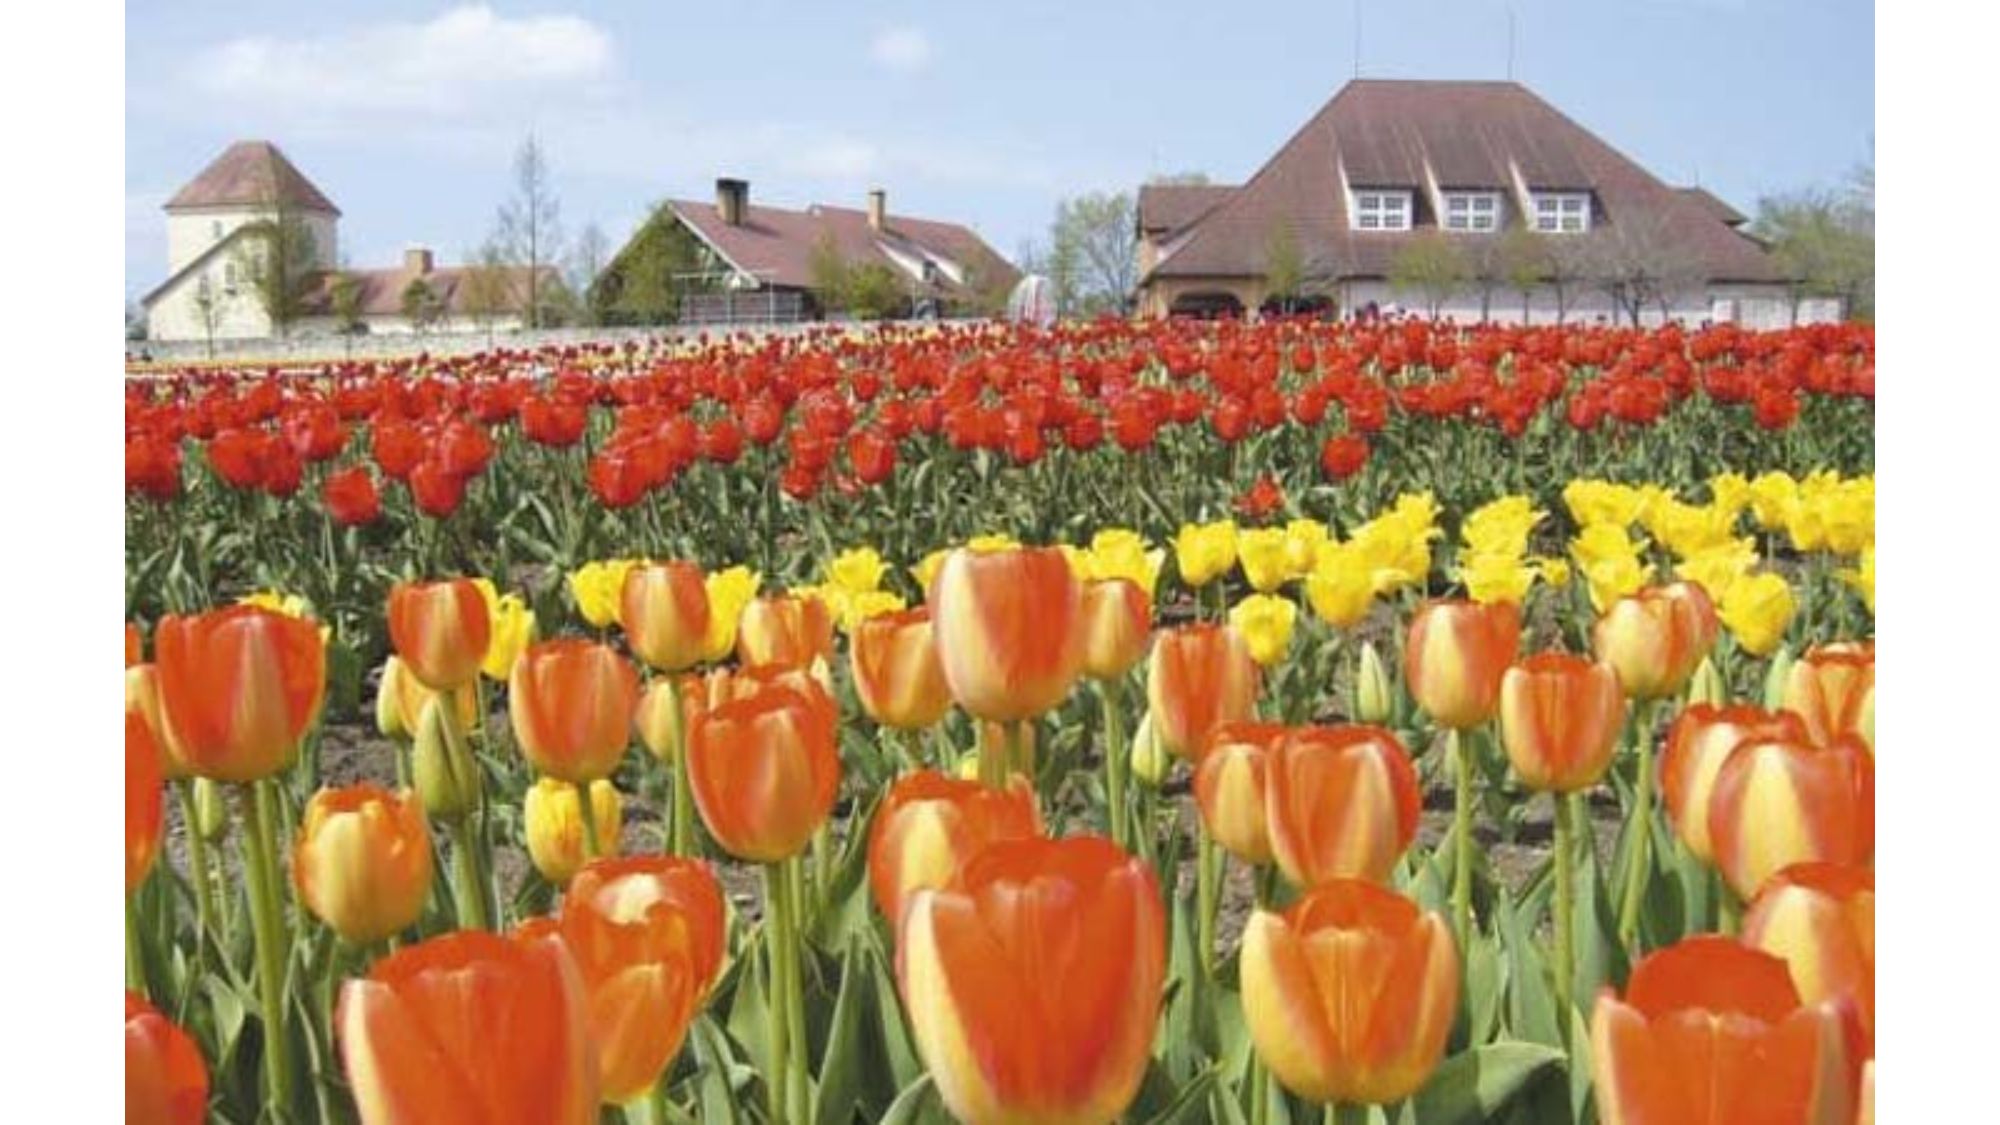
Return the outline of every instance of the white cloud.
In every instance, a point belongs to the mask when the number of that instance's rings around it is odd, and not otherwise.
[[[212,94],[333,114],[356,111],[459,114],[504,88],[569,86],[607,77],[613,65],[611,37],[590,21],[569,14],[507,18],[482,5],[456,7],[426,22],[384,22],[315,38],[240,37],[198,55],[193,72],[195,82]]]
[[[933,55],[933,47],[927,35],[920,29],[912,27],[897,27],[884,30],[875,37],[870,48],[870,53],[875,62],[889,70],[906,73],[921,70],[927,66]]]

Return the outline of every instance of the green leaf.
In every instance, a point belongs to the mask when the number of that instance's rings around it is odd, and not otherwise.
[[[1503,890],[1495,912],[1508,958],[1509,978],[1508,1029],[1517,1038],[1554,1046],[1561,1043],[1555,1016],[1555,1005],[1549,989],[1546,963],[1532,937],[1534,918],[1523,909],[1512,906]]]
[[[866,1081],[880,1061],[866,1030],[868,1011],[874,999],[866,993],[872,984],[862,964],[860,940],[850,939],[843,959],[840,988],[833,1009],[826,1045],[817,1070],[821,1082],[814,1110],[814,1121],[820,1125],[846,1125],[862,1107]]]
[[[1217,1070],[1211,1066],[1175,1090],[1169,1100],[1150,1116],[1143,1118],[1146,1125],[1178,1125],[1183,1122],[1194,1122],[1204,1120],[1199,1114],[1203,1111],[1205,1098],[1216,1084]]]
[[[769,962],[765,952],[768,942],[761,937],[770,931],[760,926],[750,932],[758,936],[758,940],[747,940],[738,947],[741,967],[729,1011],[726,1026],[731,1036],[743,1046],[753,1066],[762,1074],[771,1070],[768,1056],[770,1007],[767,992]]]
[[[867,846],[874,814],[882,802],[877,800],[851,822],[842,852],[832,874],[823,906],[812,919],[808,934],[810,941],[822,950],[830,952],[843,949],[853,936],[874,926],[873,900],[869,890],[867,876]]]
[[[1486,1043],[1493,1039],[1499,1028],[1504,981],[1499,949],[1494,939],[1483,933],[1474,933],[1465,960],[1465,986],[1468,998],[1470,1042],[1476,1045]]]
[[[937,1093],[930,1075],[926,1073],[915,1080],[901,1091],[882,1118],[879,1125],[947,1125],[952,1120]]]
[[[1415,1118],[1425,1125],[1476,1125],[1499,1114],[1535,1076],[1566,1058],[1562,1050],[1542,1044],[1511,1041],[1482,1045],[1447,1059],[1414,1098]]]
[[[734,1056],[725,1036],[711,1016],[705,1014],[696,1021],[692,1038],[697,1061],[699,1065],[698,1092],[702,1120],[706,1122],[728,1122],[732,1125],[740,1120],[737,1110],[738,1095],[732,1077]]]

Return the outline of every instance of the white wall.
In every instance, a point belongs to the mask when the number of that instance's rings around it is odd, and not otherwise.
[[[182,277],[147,308],[148,339],[167,341],[206,341],[210,336],[197,298],[203,277],[207,279],[213,296],[216,321],[213,334],[215,340],[248,339],[270,335],[270,324],[251,286],[237,267],[233,252],[225,251],[205,263],[201,269]],[[237,274],[233,290],[228,278],[232,270]]]
[[[1782,328],[1792,323],[1790,302],[1782,285],[1720,284],[1680,295],[1671,303],[1671,318],[1693,326],[1706,321],[1732,320],[1754,328]],[[1600,287],[1583,283],[1566,288],[1562,320],[1570,324],[1624,323],[1626,316]],[[1420,315],[1428,311],[1427,299],[1417,290],[1396,291],[1385,282],[1363,281],[1347,283],[1342,301],[1343,311],[1351,312],[1373,302],[1385,310],[1393,306]],[[1522,322],[1522,301],[1519,291],[1502,286],[1492,293],[1487,320],[1504,323]],[[1439,306],[1439,315],[1465,324],[1481,320],[1478,292],[1458,292]],[[1559,318],[1555,289],[1544,285],[1531,292],[1528,307],[1528,324],[1555,324]],[[1810,300],[1801,303],[1797,324],[1807,324],[1839,320],[1838,302]],[[1642,310],[1641,324],[1656,325],[1663,321],[1656,304]]]
[[[239,227],[269,214],[256,208],[200,208],[171,211],[167,217],[168,263],[169,276],[180,271],[218,241]],[[312,239],[315,264],[320,268],[332,268],[338,262],[337,221],[331,214],[305,213],[300,216]]]

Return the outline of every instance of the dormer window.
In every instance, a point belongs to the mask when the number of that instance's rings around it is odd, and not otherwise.
[[[1534,230],[1543,233],[1581,233],[1589,230],[1590,222],[1589,194],[1584,192],[1535,193]]]
[[[1453,191],[1444,193],[1446,229],[1453,231],[1490,232],[1498,229],[1501,212],[1501,193],[1489,191]]]
[[[1412,192],[1406,191],[1357,190],[1353,194],[1352,229],[1374,231],[1406,231],[1411,228]]]

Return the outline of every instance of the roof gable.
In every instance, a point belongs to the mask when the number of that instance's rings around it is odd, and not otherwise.
[[[258,140],[234,142],[164,205],[166,211],[227,206],[271,206],[275,201],[306,210],[339,216],[340,212],[324,194],[304,176],[273,143]]]
[[[965,279],[1013,281],[1017,271],[972,231],[959,224],[892,214],[885,217],[885,230],[875,231],[864,210],[817,204],[803,211],[747,204],[741,225],[726,224],[714,203],[672,199],[668,204],[674,215],[737,270],[755,278],[760,284],[803,289],[813,287],[812,262],[815,248],[827,238],[848,263],[879,263],[909,277],[905,260],[941,258],[960,268]],[[966,289],[942,270],[935,284],[943,290]]]

